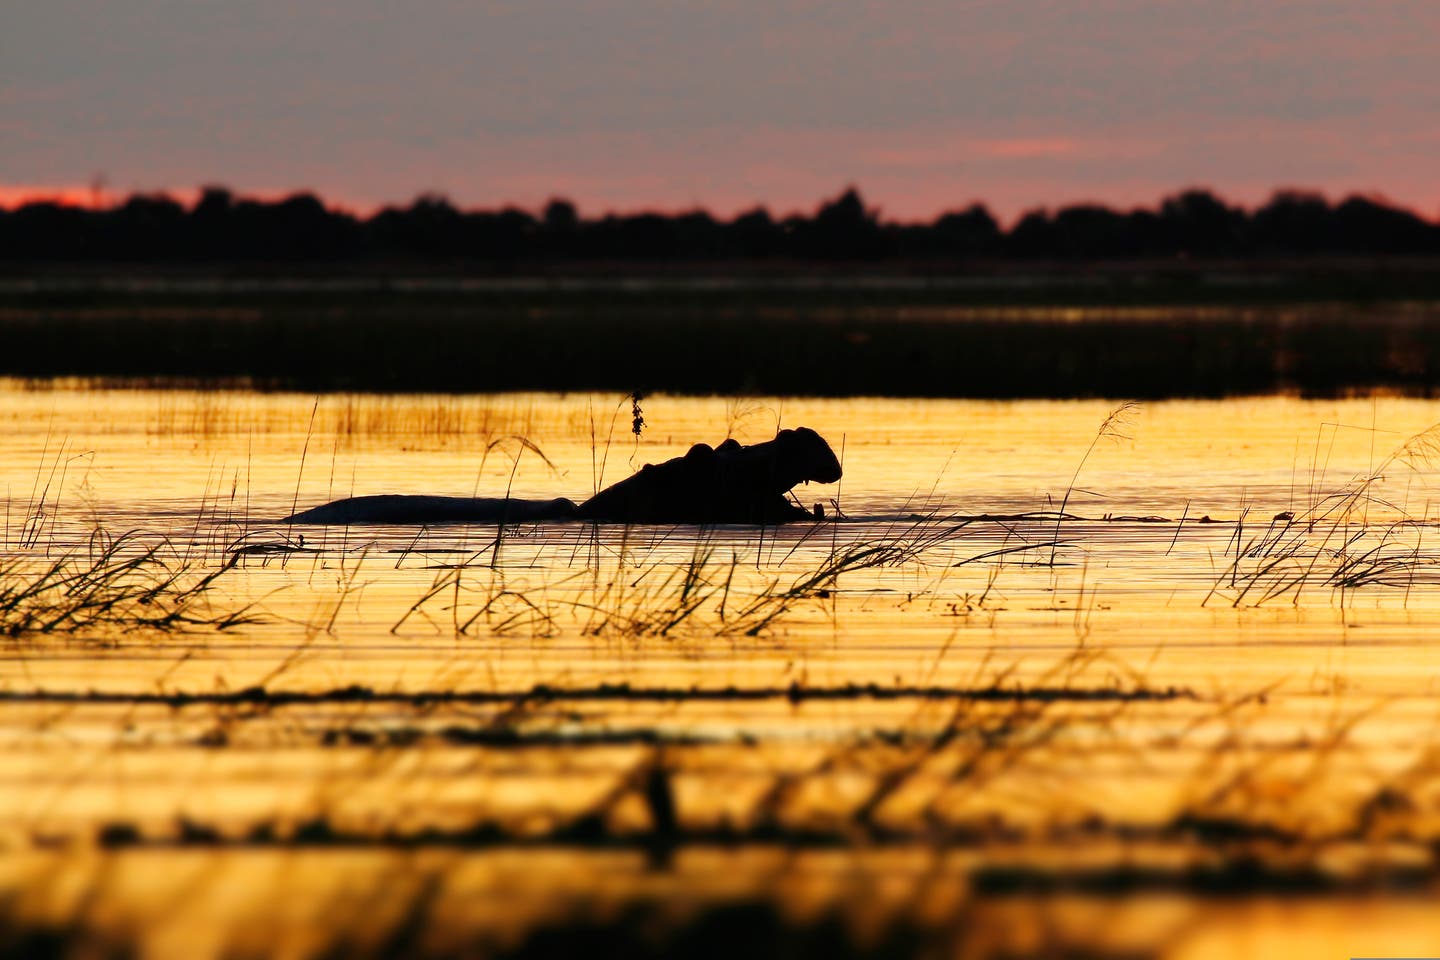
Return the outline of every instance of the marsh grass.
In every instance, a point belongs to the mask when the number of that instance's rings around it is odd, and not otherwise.
[[[218,517],[222,498],[218,485],[212,496],[209,480],[190,535],[177,541],[168,536],[146,534],[134,529],[115,536],[104,527],[98,515],[92,517],[90,532],[78,546],[57,546],[57,532],[70,466],[80,460],[89,466],[94,452],[73,453],[67,440],[54,445],[48,435],[22,517],[12,519],[13,500],[6,499],[4,553],[0,557],[0,633],[13,639],[50,634],[102,636],[105,632],[133,628],[176,630],[195,627],[226,629],[258,621],[258,615],[249,605],[225,611],[210,604],[216,583],[237,564],[240,552],[198,549],[202,524]],[[83,477],[76,497],[85,502],[89,485]]]
[[[1246,539],[1244,510],[1232,536],[1233,558],[1202,601],[1202,606],[1218,595],[1229,599],[1232,606],[1257,606],[1286,597],[1297,606],[1305,589],[1317,586],[1330,588],[1344,605],[1349,591],[1376,586],[1405,588],[1406,595],[1426,569],[1440,564],[1440,557],[1423,552],[1427,518],[1411,516],[1406,505],[1384,497],[1381,486],[1390,470],[1403,469],[1420,474],[1440,463],[1440,423],[1410,437],[1372,469],[1333,492],[1316,491],[1312,480],[1312,503],[1299,511],[1283,511]],[[1371,512],[1397,518],[1387,521],[1371,520]]]
[[[559,851],[577,865],[594,853],[630,853],[652,883],[673,884],[688,855],[714,849],[867,852],[868,848],[944,851],[966,889],[1113,894],[1154,888],[1189,893],[1330,889],[1318,864],[1332,841],[1392,837],[1433,847],[1424,792],[1435,782],[1434,756],[1354,797],[1332,795],[1369,711],[1344,711],[1287,757],[1246,728],[1285,721],[1279,686],[1203,697],[1154,682],[1123,647],[1108,651],[1091,634],[1103,552],[1090,555],[1073,593],[1075,646],[1025,647],[1036,618],[1017,612],[1014,639],[956,627],[909,682],[809,682],[800,648],[814,633],[794,630],[799,668],[778,682],[747,676],[730,688],[731,672],[670,674],[647,687],[644,673],[607,672],[593,682],[566,664],[533,685],[493,674],[466,690],[470,654],[490,665],[532,638],[683,641],[708,651],[809,626],[817,614],[842,621],[872,586],[905,578],[923,609],[940,607],[945,578],[981,571],[950,614],[987,613],[1002,587],[1031,603],[1035,586],[1010,577],[1048,578],[1053,609],[1064,571],[1011,569],[1052,566],[1057,548],[1095,543],[1093,528],[1068,512],[1069,496],[1107,427],[1102,423],[1056,512],[1009,517],[922,516],[878,524],[818,524],[794,535],[685,528],[552,531],[531,551],[525,527],[452,530],[429,555],[420,529],[384,576],[421,593],[392,627],[397,633],[422,621],[454,635],[457,665],[415,686],[414,675],[322,688],[339,658],[337,615],[381,565],[363,549],[252,528],[231,482],[227,508],[218,482],[181,548],[128,534],[122,549],[101,537],[50,578],[37,607],[58,614],[71,582],[158,583],[133,605],[76,587],[80,609],[113,609],[118,627],[137,625],[129,609],[160,617],[177,598],[183,609],[160,629],[230,625],[205,602],[211,583],[233,567],[291,560],[311,564],[317,601],[300,637],[287,632],[278,665],[225,689],[196,692],[196,675],[154,693],[43,691],[32,698],[55,713],[169,711],[175,741],[202,751],[208,779],[176,817],[102,821],[92,835],[105,856],[127,847],[197,848],[223,865],[228,846],[292,857],[400,848],[438,854],[457,866],[491,848],[529,858]],[[1380,476],[1398,457],[1291,519],[1257,523],[1247,502],[1230,532],[1220,586],[1241,605],[1295,595],[1321,581],[1346,590],[1423,580],[1427,529],[1413,517],[1380,524]],[[338,952],[404,952],[465,912],[436,912],[437,880],[390,875],[364,880],[318,928]],[[223,792],[221,747],[329,750],[301,775],[314,792],[313,810],[292,819],[260,804],[241,815],[206,796]],[[612,777],[577,809],[553,802],[571,781],[550,782],[521,809],[456,795],[454,782],[478,783],[497,794],[524,788],[527,775],[570,767]],[[1107,794],[1121,765],[1143,788],[1188,763],[1203,752],[1176,811],[1130,821]],[[746,782],[747,770],[765,781],[732,820],[710,817],[703,797]],[[805,746],[819,760],[783,759],[818,716],[828,725]],[[518,461],[540,450],[503,437],[483,444]],[[1187,504],[1173,533],[1165,527],[1154,553],[1176,551],[1191,510]],[[43,531],[54,531],[57,497],[42,477],[33,501],[48,504]],[[1168,843],[1169,867],[1147,868],[1142,846]],[[949,655],[975,643],[978,667],[960,673]],[[1085,863],[1043,856],[1046,842],[1080,850]],[[34,580],[55,563],[25,558],[21,574]],[[705,710],[707,703],[727,713],[720,743]],[[179,722],[209,708],[215,715],[209,730]],[[1377,869],[1377,890],[1413,875]],[[411,556],[433,566],[432,584],[424,585]],[[445,753],[464,753],[466,766],[447,772]],[[69,618],[47,632],[84,632]],[[1437,872],[1430,861],[1417,875],[1432,886]],[[5,702],[25,703],[23,691],[5,691]],[[334,598],[319,592],[334,573]],[[1406,456],[1430,455],[1421,441]]]
[[[1128,432],[1139,409],[1137,401],[1124,401],[1110,412],[1102,422],[1079,461],[1065,490],[1055,517],[1055,523],[1052,539],[1058,545],[1062,520],[1066,518],[1066,511],[1082,470],[1099,443],[1103,440],[1115,442],[1132,439]],[[1057,546],[1052,545],[1048,562],[1054,566]]]
[[[427,441],[442,441],[458,437],[486,441],[506,434],[539,435],[564,424],[548,420],[530,400],[446,394],[327,393],[311,426],[317,434],[336,438],[344,447],[372,439],[398,436]],[[130,428],[156,437],[189,436],[212,439],[255,432],[280,433],[306,429],[312,407],[308,403],[302,412],[292,398],[260,394],[244,389],[173,389],[158,392],[154,408],[140,411]],[[96,389],[84,381],[69,386],[71,390]]]
[[[208,602],[216,582],[234,567],[233,560],[211,569],[178,553],[168,541],[153,542],[135,532],[113,537],[97,529],[84,551],[39,560],[17,555],[0,560],[0,631],[12,638],[41,634],[73,634],[131,628],[170,630],[201,626],[224,629],[254,622],[257,615],[246,606],[236,610],[218,610]]]
[[[23,550],[34,550],[48,531],[52,542],[66,482],[72,464],[82,461],[88,465],[94,458],[94,451],[71,452],[68,440],[59,442],[51,456],[52,438],[47,434],[24,510],[15,533],[14,545]],[[4,545],[11,546],[11,500],[7,497],[4,537]]]
[[[1001,562],[1012,555],[1033,554],[1055,546],[1052,540],[1009,543],[954,559],[965,539],[977,533],[971,522],[931,516],[907,522],[880,534],[847,541],[835,536],[824,553],[794,574],[768,573],[767,569],[793,569],[793,557],[804,545],[825,543],[819,526],[807,531],[783,556],[762,566],[763,545],[756,548],[752,557],[731,546],[727,551],[713,528],[700,528],[687,556],[678,562],[667,557],[638,561],[629,527],[611,550],[593,549],[585,566],[536,586],[507,574],[497,555],[506,535],[502,525],[489,543],[460,563],[443,565],[428,588],[390,628],[395,633],[416,616],[466,635],[483,629],[494,635],[529,632],[533,636],[549,636],[569,625],[586,637],[667,638],[682,633],[715,637],[759,637],[799,611],[833,599],[846,576],[884,568],[904,568],[914,572],[936,566],[942,578],[952,567]],[[986,595],[995,587],[993,570],[985,586]]]

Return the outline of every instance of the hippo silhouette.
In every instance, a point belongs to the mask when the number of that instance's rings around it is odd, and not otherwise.
[[[339,500],[289,516],[280,522],[295,524],[366,524],[507,523],[578,520],[599,523],[777,524],[824,517],[818,504],[812,513],[787,499],[786,494],[799,482],[833,483],[841,479],[842,467],[828,443],[816,431],[803,427],[780,431],[771,441],[745,446],[730,438],[716,447],[697,443],[685,455],[645,467],[580,504],[568,499],[536,500],[399,495],[362,496]]]

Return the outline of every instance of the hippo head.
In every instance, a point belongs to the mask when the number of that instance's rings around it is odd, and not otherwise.
[[[786,489],[797,483],[812,481],[823,483],[834,483],[842,477],[842,468],[832,448],[818,433],[807,427],[782,430],[773,441],[775,459],[774,474],[786,480]]]

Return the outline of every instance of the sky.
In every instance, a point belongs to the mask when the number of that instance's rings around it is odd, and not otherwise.
[[[137,190],[186,192],[208,183],[268,197],[306,189],[360,213],[436,191],[463,207],[540,206],[553,195],[571,198],[584,213],[704,207],[725,216],[762,203],[775,212],[807,211],[853,184],[888,219],[921,220],[980,201],[1008,222],[1030,208],[1080,202],[1146,207],[1184,187],[1205,186],[1238,203],[1258,204],[1280,186],[1382,196],[1436,218],[1440,211],[1440,6],[1436,0],[891,0],[868,2],[793,0],[518,0],[48,0],[8,4],[0,17],[0,205],[34,193],[89,198],[98,183],[113,197]]]

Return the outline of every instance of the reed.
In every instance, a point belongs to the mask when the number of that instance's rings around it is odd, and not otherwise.
[[[1369,586],[1412,587],[1418,574],[1440,563],[1440,558],[1424,553],[1424,518],[1411,516],[1405,504],[1387,500],[1378,487],[1391,469],[1423,470],[1440,461],[1440,424],[1435,424],[1402,443],[1374,468],[1332,492],[1314,491],[1310,505],[1298,511],[1284,511],[1247,539],[1242,539],[1243,523],[1236,527],[1234,558],[1221,573],[1202,602],[1202,606],[1218,595],[1229,599],[1232,606],[1258,606],[1285,597],[1297,606],[1305,589],[1319,585],[1333,590],[1344,604],[1347,592]],[[1371,522],[1372,507],[1399,519]]]
[[[76,634],[91,643],[103,624],[180,630],[245,622],[216,612],[209,586],[233,567],[309,557],[316,614],[279,638],[263,632],[218,652],[214,688],[203,671],[172,672],[207,640],[173,636],[153,649],[186,648],[160,675],[63,689],[28,680],[0,691],[21,722],[52,725],[57,743],[70,723],[116,716],[115,761],[74,781],[108,798],[134,783],[142,751],[159,749],[203,773],[173,804],[11,827],[0,844],[47,844],[58,858],[203,856],[217,875],[233,860],[315,858],[347,885],[306,945],[349,954],[408,955],[455,933],[480,895],[443,893],[480,861],[526,863],[559,853],[603,878],[605,898],[634,897],[616,865],[642,870],[645,887],[690,890],[682,871],[720,850],[761,859],[776,851],[799,864],[814,850],[884,858],[883,870],[935,852],[940,874],[979,894],[1038,890],[1113,899],[1116,890],[1192,894],[1328,889],[1332,844],[1396,839],[1425,854],[1411,873],[1378,865],[1375,883],[1434,882],[1434,751],[1411,768],[1346,795],[1332,789],[1356,768],[1335,759],[1370,742],[1354,733],[1373,712],[1341,710],[1328,728],[1301,719],[1295,741],[1272,739],[1290,725],[1279,682],[1243,695],[1160,686],[1129,643],[1105,644],[1102,546],[1180,554],[1189,518],[1113,517],[1112,540],[1067,512],[1091,454],[1115,428],[1111,413],[1078,463],[1058,512],[998,517],[927,516],[762,532],[697,528],[498,528],[434,531],[365,533],[370,549],[251,528],[238,474],[207,477],[203,507],[179,546],[129,533],[118,547],[102,535],[65,561],[13,558],[0,565],[0,584],[38,583],[36,609],[51,612],[12,637]],[[1421,437],[1350,487],[1266,524],[1248,502],[1237,525],[1207,529],[1227,568],[1215,583],[1241,606],[1286,597],[1323,582],[1344,591],[1424,582],[1427,531],[1385,499],[1380,474],[1403,463],[1425,464],[1434,438]],[[340,614],[371,574],[404,591],[396,633],[428,623],[454,640],[375,643]],[[809,657],[817,615],[867,630],[869,597],[908,611],[898,655],[846,639]],[[309,751],[271,801],[251,780],[230,792],[217,769],[267,750]],[[1069,544],[1095,548],[1067,598],[1044,561]],[[512,459],[544,454],[527,440],[487,434],[475,450]],[[52,531],[63,468],[48,493],[43,471],[32,494]],[[1142,813],[1116,796],[1133,782],[1163,789]],[[160,584],[132,604],[89,583]],[[414,854],[414,869],[359,873],[365,860]],[[186,890],[165,905],[177,915],[210,902]],[[985,630],[1012,591],[1005,632]],[[314,449],[325,446],[328,403],[321,403]],[[740,638],[761,638],[753,657],[736,656]],[[1125,521],[1169,524],[1140,538]],[[8,902],[0,897],[0,947],[6,946]],[[399,576],[379,551],[399,543]],[[362,646],[380,647],[388,661],[374,668]],[[685,673],[672,663],[692,655],[704,668]],[[796,875],[778,871],[764,880],[778,890]],[[41,929],[16,912],[9,931]],[[965,592],[939,587],[974,572]],[[319,589],[332,573],[338,585],[332,601]],[[556,921],[544,911],[524,935]],[[1192,609],[1205,585],[1180,595]]]
[[[494,635],[528,631],[533,635],[550,635],[568,624],[586,637],[666,638],[678,635],[760,637],[811,603],[830,600],[846,576],[880,568],[926,568],[936,564],[941,572],[973,564],[995,564],[1010,556],[1036,553],[1055,547],[1052,540],[1021,541],[968,554],[963,542],[976,533],[973,519],[957,520],[932,515],[911,521],[881,535],[845,541],[836,536],[825,553],[792,577],[767,574],[760,564],[762,546],[753,559],[733,549],[722,552],[714,531],[702,528],[686,558],[679,563],[663,558],[642,562],[634,561],[630,529],[623,531],[615,551],[594,550],[587,567],[537,587],[508,576],[496,556],[507,535],[501,527],[491,541],[462,562],[443,566],[422,594],[390,628],[396,633],[414,617],[447,624],[459,635],[483,630]],[[809,531],[779,560],[782,568],[790,566],[794,553],[813,538]],[[987,594],[994,588],[998,567],[993,566],[983,591]]]
[[[58,633],[73,634],[119,628],[174,630],[203,626],[224,629],[255,622],[258,616],[247,606],[234,611],[217,609],[208,603],[216,582],[236,565],[238,555],[233,555],[218,568],[204,569],[200,563],[176,552],[168,541],[150,542],[134,531],[115,537],[97,529],[84,551],[38,562],[23,556],[0,559],[0,632],[12,638]]]
[[[1065,519],[1067,506],[1078,481],[1080,474],[1091,455],[1102,440],[1120,441],[1130,439],[1128,431],[1139,408],[1139,404],[1134,401],[1125,401],[1111,411],[1101,424],[1079,461],[1065,490],[1056,517],[1052,539],[1056,545],[1052,545],[1048,561],[1053,567],[1059,538],[1061,523]]]

